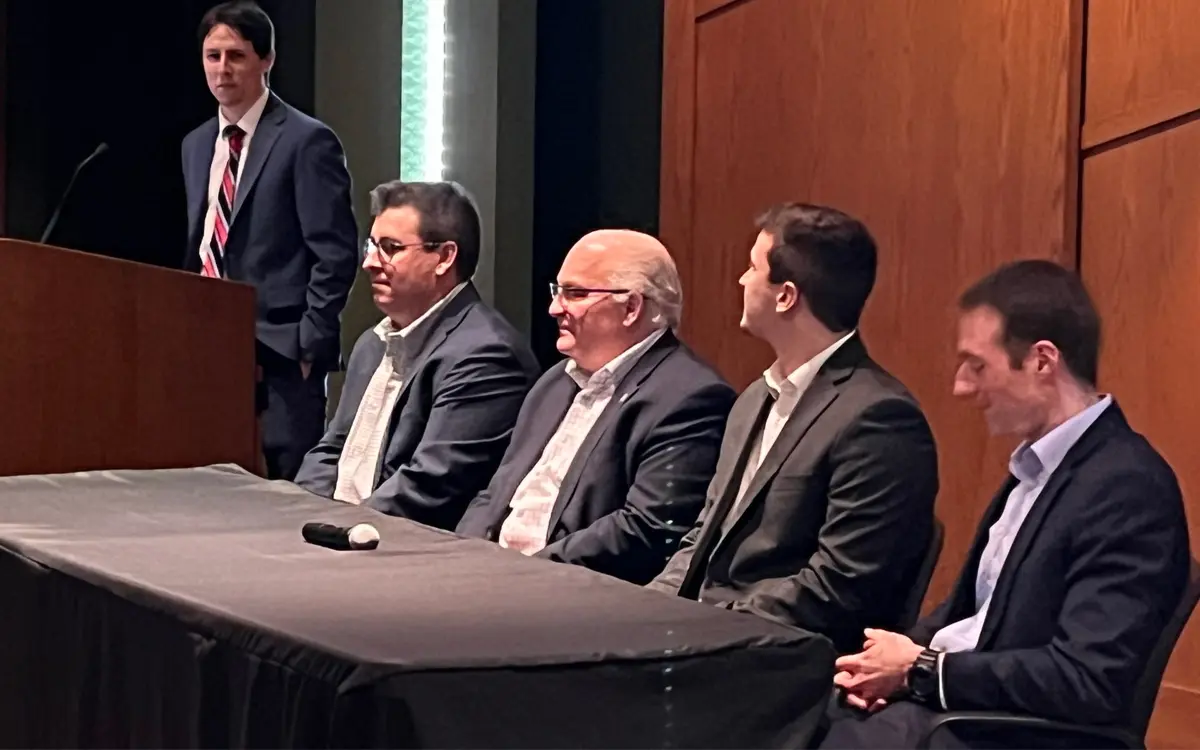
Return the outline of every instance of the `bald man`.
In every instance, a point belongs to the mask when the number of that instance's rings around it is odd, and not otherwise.
[[[706,487],[714,471],[726,418],[736,396],[732,388],[675,337],[683,302],[678,272],[666,248],[653,237],[632,231],[606,230],[585,235],[569,252],[551,289],[549,313],[558,321],[558,350],[568,357],[539,379],[522,406],[508,450],[487,489],[473,500],[457,528],[459,534],[492,540],[517,553],[578,565],[641,585],[655,578],[703,508]]]

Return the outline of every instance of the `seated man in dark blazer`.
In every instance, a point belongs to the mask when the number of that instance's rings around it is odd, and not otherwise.
[[[1086,290],[1073,272],[1046,261],[1022,261],[1001,268],[975,285],[961,297],[955,394],[972,400],[981,408],[993,435],[1014,435],[1022,439],[1009,464],[1011,474],[989,506],[950,597],[906,635],[868,629],[863,652],[839,659],[835,683],[844,693],[844,704],[831,707],[831,725],[822,748],[916,748],[941,710],[997,710],[1077,723],[1120,725],[1127,720],[1140,673],[1184,590],[1189,570],[1189,540],[1180,491],[1174,473],[1153,447],[1131,428],[1112,396],[1095,391],[1101,323]],[[940,747],[1054,747],[1070,736],[954,727],[934,735]]]
[[[318,495],[371,508],[443,529],[453,529],[470,500],[485,486],[505,451],[522,402],[540,370],[524,339],[494,310],[482,302],[470,280],[477,266],[480,244],[480,222],[471,197],[456,184],[390,182],[372,191],[373,226],[365,248],[364,269],[369,273],[375,303],[387,317],[359,337],[350,359],[343,393],[331,425],[320,443],[305,456],[295,483]]]
[[[532,390],[521,411],[509,450],[487,489],[472,502],[457,529],[460,534],[490,539],[522,553],[579,565],[632,582],[645,583],[659,572],[700,510],[734,392],[712,369],[695,357],[673,334],[683,302],[676,266],[665,248],[654,238],[632,231],[606,230],[587,235],[570,250],[551,289],[550,312],[559,323],[558,349],[570,358],[549,370]]]
[[[935,442],[921,408],[905,387],[870,358],[856,328],[876,276],[876,245],[863,224],[835,209],[803,204],[783,204],[769,210],[758,222],[759,232],[741,280],[744,300],[742,328],[771,346],[777,359],[741,396],[733,408],[704,511],[652,588],[797,626],[829,637],[843,654],[859,647],[863,627],[895,627],[904,610],[929,545],[938,480]]]

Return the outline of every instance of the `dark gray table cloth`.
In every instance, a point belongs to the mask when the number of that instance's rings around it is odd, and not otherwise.
[[[124,471],[0,479],[0,742],[6,746],[164,746],[753,747],[802,745],[812,733],[827,697],[834,655],[827,640],[755,618],[669,597],[582,569],[540,560],[364,509],[317,498],[287,483],[263,481],[231,466],[167,471]],[[310,520],[347,526],[364,520],[378,527],[383,541],[374,551],[337,552],[304,543],[299,529]]]

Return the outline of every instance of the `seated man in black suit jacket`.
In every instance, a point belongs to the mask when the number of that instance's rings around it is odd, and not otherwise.
[[[777,358],[773,365],[740,396],[732,411],[704,512],[652,588],[807,629],[829,637],[843,654],[859,647],[863,627],[896,627],[918,576],[930,539],[938,481],[935,442],[921,408],[906,387],[871,359],[856,329],[876,275],[876,246],[865,225],[836,209],[802,204],[780,204],[759,219],[759,232],[741,280],[744,300],[742,328],[770,345]]]
[[[369,507],[443,529],[453,529],[470,500],[485,486],[505,451],[523,399],[537,377],[538,366],[525,340],[494,310],[482,302],[471,281],[481,248],[479,216],[469,195],[454,183],[414,183],[390,182],[372,191],[373,226],[365,248],[364,269],[369,273],[375,303],[386,316],[381,323],[361,334],[352,353],[339,407],[322,441],[305,456],[295,483],[318,495]]]
[[[632,582],[645,583],[659,572],[700,510],[734,392],[714,371],[694,356],[673,334],[683,302],[676,266],[665,248],[654,238],[632,231],[606,230],[587,235],[570,250],[551,290],[550,312],[559,323],[558,349],[570,358],[549,370],[532,390],[521,411],[509,450],[487,489],[472,502],[457,529],[460,534],[496,540],[503,546],[555,561],[573,563]]]
[[[1130,427],[1112,396],[1095,392],[1101,323],[1086,291],[1075,273],[1046,261],[1022,261],[1000,268],[961,297],[955,394],[972,400],[983,410],[991,433],[1022,438],[1009,463],[1011,474],[987,510],[951,596],[906,635],[868,630],[863,652],[839,659],[836,681],[848,705],[831,707],[832,723],[822,748],[915,748],[941,710],[997,710],[1078,723],[1122,725],[1127,719],[1141,670],[1184,591],[1189,569],[1189,540],[1180,491],[1174,473],[1152,446]],[[977,729],[938,730],[939,747],[1054,746],[1070,737]]]

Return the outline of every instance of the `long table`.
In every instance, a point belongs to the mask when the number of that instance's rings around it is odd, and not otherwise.
[[[0,745],[30,747],[800,747],[810,738],[827,699],[835,654],[825,638],[695,602],[684,601],[572,566],[548,562],[365,509],[320,499],[288,483],[264,481],[232,466],[182,470],[99,472],[0,479]],[[375,524],[383,540],[374,551],[339,552],[304,543],[299,530],[309,521]]]

